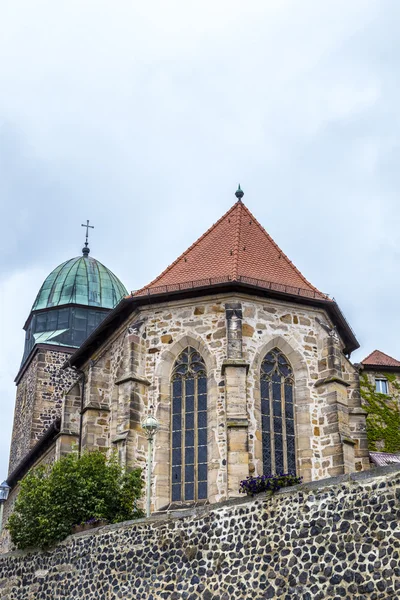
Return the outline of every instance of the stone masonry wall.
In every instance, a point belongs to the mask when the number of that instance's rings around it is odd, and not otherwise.
[[[106,527],[72,536],[50,551],[33,553],[16,552],[0,556],[0,596],[2,600],[29,600],[37,597],[43,600],[107,600],[112,598],[128,600],[234,600],[279,598],[283,600],[378,600],[397,599],[400,595],[400,468],[394,466],[298,486],[280,492],[272,497],[261,495],[255,499],[235,499],[224,504],[204,507],[184,512],[177,516],[154,516],[149,519]]]
[[[342,352],[342,343],[334,331],[328,317],[323,310],[265,298],[252,297],[238,294],[171,302],[140,308],[104,346],[98,349],[85,366],[85,412],[83,420],[83,445],[102,449],[117,448],[122,464],[135,464],[146,468],[147,442],[139,425],[148,410],[154,412],[161,425],[155,441],[153,473],[155,477],[153,505],[156,510],[164,508],[170,503],[170,429],[171,417],[170,374],[177,356],[188,345],[195,347],[206,361],[208,380],[208,497],[211,502],[219,502],[238,494],[239,481],[249,474],[262,474],[261,404],[259,378],[261,361],[269,350],[277,346],[287,357],[293,369],[295,381],[295,416],[298,472],[308,481],[369,468],[365,429],[365,415],[360,406],[357,372]],[[230,362],[227,326],[227,305],[240,321],[240,337],[234,343],[234,360]]]
[[[72,369],[62,370],[62,366],[70,354],[49,349],[39,348],[25,372],[18,383],[10,454],[9,473],[13,471],[20,461],[35,444],[55,419],[61,416],[61,409],[64,394],[71,386],[77,377]]]

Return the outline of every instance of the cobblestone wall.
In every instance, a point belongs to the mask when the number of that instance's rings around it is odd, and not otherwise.
[[[4,600],[55,600],[79,598],[83,600],[107,600],[112,598],[158,600],[228,600],[280,598],[284,600],[338,600],[342,599],[379,600],[400,597],[400,468],[393,466],[298,486],[269,497],[234,499],[222,505],[199,508],[174,517],[155,516],[151,519],[111,526],[72,536],[51,551],[39,553],[13,553],[0,557],[0,597]]]
[[[21,460],[40,438],[46,430],[56,418],[61,416],[61,409],[64,394],[71,386],[78,376],[70,369],[62,370],[62,366],[70,354],[41,348],[37,352],[18,383],[10,455],[9,470],[10,474]]]

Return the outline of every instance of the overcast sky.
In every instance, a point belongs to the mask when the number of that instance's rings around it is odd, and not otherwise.
[[[362,347],[352,358],[360,360],[376,347],[400,359],[398,296],[400,292],[399,125],[400,2],[396,0],[216,0],[147,0],[0,0],[0,251],[0,479],[6,478],[15,394],[14,380],[22,356],[24,337],[22,328],[42,281],[56,265],[79,254],[85,237],[81,223],[90,218],[95,227],[90,239],[91,254],[115,272],[129,290],[136,289],[153,279],[231,206],[238,181],[243,186],[245,203],[294,263],[315,286],[335,297],[356,333]]]

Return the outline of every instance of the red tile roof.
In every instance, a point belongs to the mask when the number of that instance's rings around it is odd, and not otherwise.
[[[368,366],[377,366],[396,367],[400,367],[400,361],[397,360],[382,352],[378,350],[374,350],[373,352],[368,355],[365,359],[361,361],[361,364]]]
[[[330,299],[309,283],[277,245],[242,202],[238,201],[209,229],[191,246],[154,280],[135,294],[136,295],[152,292],[154,288],[171,287],[183,284],[188,284],[208,280],[215,282],[236,281],[244,281],[249,278],[248,284],[258,279],[260,287],[270,287],[260,284],[266,282],[283,287],[281,291],[301,295],[308,295],[320,299]]]

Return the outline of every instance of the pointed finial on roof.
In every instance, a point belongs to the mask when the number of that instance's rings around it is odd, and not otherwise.
[[[89,220],[88,219],[86,224],[81,224],[81,226],[86,227],[86,238],[85,245],[82,250],[83,256],[87,257],[89,254],[90,250],[88,246],[88,229],[90,228],[94,228],[94,226],[90,226],[89,224]]]
[[[236,198],[237,196],[238,202],[239,200],[240,202],[244,195],[244,193],[241,189],[240,185],[239,183],[237,191],[235,193]]]

